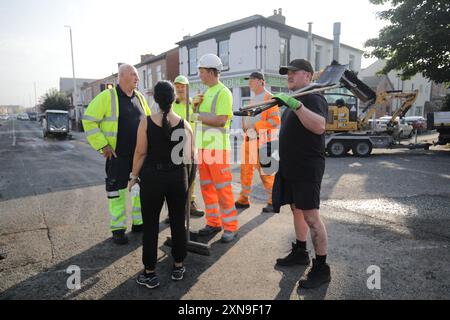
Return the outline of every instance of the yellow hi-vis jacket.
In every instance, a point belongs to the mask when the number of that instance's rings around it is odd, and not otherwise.
[[[96,150],[102,152],[101,149],[108,145],[110,145],[115,151],[117,144],[119,109],[118,96],[116,88],[105,90],[99,94],[91,101],[84,114],[82,121],[83,127],[86,134],[87,140],[92,147]],[[150,109],[143,95],[135,89],[135,98],[141,107],[143,116],[148,116],[151,114]]]

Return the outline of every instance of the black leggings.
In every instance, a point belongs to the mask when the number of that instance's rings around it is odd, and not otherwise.
[[[160,213],[165,200],[167,201],[172,239],[172,255],[176,263],[183,262],[187,254],[187,242],[185,221],[186,211],[188,186],[186,168],[182,167],[177,168],[170,171],[163,171],[152,168],[144,167],[141,174],[140,193],[141,207],[144,226],[143,241],[143,263],[146,269],[151,270],[155,270],[157,259],[159,224]]]

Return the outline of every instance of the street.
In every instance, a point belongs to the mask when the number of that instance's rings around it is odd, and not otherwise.
[[[0,122],[0,250],[5,256],[0,261],[0,299],[212,299],[263,300],[354,299],[450,299],[450,148],[432,147],[428,150],[375,150],[368,159],[349,156],[342,158],[327,158],[325,175],[322,186],[322,215],[328,231],[329,243],[328,262],[331,266],[332,282],[315,290],[297,290],[297,282],[306,271],[305,267],[275,268],[275,259],[287,255],[295,238],[291,214],[286,206],[280,214],[265,214],[260,211],[265,205],[265,195],[259,176],[255,171],[252,207],[240,213],[239,239],[229,244],[220,243],[220,233],[210,240],[211,256],[207,257],[190,253],[186,261],[187,272],[183,281],[176,283],[170,280],[172,261],[169,248],[162,245],[171,231],[164,222],[166,211],[161,214],[158,263],[157,269],[161,282],[159,290],[149,290],[137,285],[135,279],[142,270],[141,235],[129,234],[130,244],[120,247],[112,244],[104,183],[104,159],[87,144],[83,133],[75,132],[69,140],[43,139],[39,122],[10,120]],[[70,266],[80,267],[81,289],[67,287]],[[239,166],[233,165],[233,187],[236,200],[240,191]],[[196,231],[204,225],[204,218],[192,218],[190,227]],[[370,286],[373,270],[379,270],[379,285]],[[198,203],[203,206],[197,182]],[[313,256],[312,242],[308,239],[308,248]],[[423,139],[436,140],[437,135],[430,135]]]

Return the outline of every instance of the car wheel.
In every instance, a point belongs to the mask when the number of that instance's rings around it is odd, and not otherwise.
[[[327,148],[327,150],[330,156],[335,157],[339,157],[343,156],[346,152],[346,148],[343,142],[341,141],[335,141],[335,140],[330,142]]]
[[[356,156],[361,157],[367,157],[371,154],[372,148],[372,144],[368,141],[358,141],[360,142],[356,142],[352,149],[353,154]]]

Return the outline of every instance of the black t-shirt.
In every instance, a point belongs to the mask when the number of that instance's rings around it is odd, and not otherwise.
[[[279,138],[280,172],[285,180],[311,182],[321,182],[325,168],[325,134],[317,135],[306,129],[294,111],[287,109],[282,116]],[[326,119],[328,112],[328,104],[324,97],[320,94],[309,94],[299,99],[305,107]]]
[[[124,157],[133,156],[137,141],[137,132],[141,117],[143,113],[137,97],[135,97],[135,92],[130,98],[123,92],[119,86],[117,86],[119,108],[118,131],[116,153],[119,157]]]

